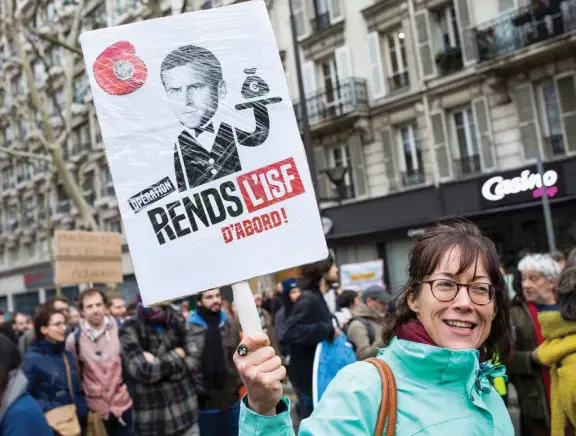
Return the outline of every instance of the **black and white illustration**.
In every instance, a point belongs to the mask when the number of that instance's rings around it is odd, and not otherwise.
[[[82,34],[80,40],[86,64],[93,66],[88,72],[98,123],[139,288],[145,304],[151,304],[292,267],[326,257],[327,250],[307,161],[280,56],[265,1],[252,0],[238,4],[90,31]],[[283,250],[263,250],[261,246],[282,246]]]
[[[218,110],[221,102],[227,96],[227,84],[224,78],[221,63],[213,53],[205,48],[192,45],[184,45],[170,52],[163,60],[160,70],[161,78],[169,102],[174,113],[183,127],[174,145],[174,165],[177,188],[181,192],[230,175],[242,171],[242,165],[237,149],[237,145],[233,127],[221,118]],[[236,105],[237,110],[253,109],[256,122],[256,130],[248,133],[237,128],[238,145],[253,147],[264,143],[269,134],[270,120],[266,105],[282,101],[280,96]],[[246,69],[247,77],[242,89],[242,96],[251,100],[269,93],[269,87],[263,79],[254,75],[257,69]]]

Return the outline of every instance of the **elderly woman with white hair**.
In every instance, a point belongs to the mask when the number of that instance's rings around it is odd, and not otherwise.
[[[520,261],[518,266],[522,279],[522,293],[517,295],[512,304],[510,315],[512,324],[514,344],[514,353],[511,361],[507,366],[511,381],[517,389],[521,412],[523,429],[522,434],[535,436],[542,435],[550,436],[550,416],[549,409],[550,387],[550,375],[547,367],[541,365],[534,350],[545,341],[538,318],[538,314],[545,311],[558,310],[556,304],[556,288],[560,270],[558,265],[551,256],[544,254],[529,254]]]

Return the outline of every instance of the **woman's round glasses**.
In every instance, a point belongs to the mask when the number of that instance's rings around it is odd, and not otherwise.
[[[442,302],[448,302],[454,300],[462,287],[466,288],[470,299],[474,303],[478,305],[485,305],[490,303],[495,297],[496,289],[493,285],[485,283],[476,283],[462,284],[446,279],[439,279],[421,282],[430,285],[433,297]]]

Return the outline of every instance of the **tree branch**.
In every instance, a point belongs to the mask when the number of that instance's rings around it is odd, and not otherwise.
[[[17,150],[13,150],[13,149],[0,146],[0,152],[2,152],[15,157],[25,158],[29,159],[33,159],[47,162],[52,164],[52,159],[49,157],[43,155],[39,155],[35,153]]]
[[[84,4],[84,0],[79,0],[76,6],[76,10],[69,34],[67,39],[66,44],[71,47],[77,44],[81,25],[83,9]],[[79,49],[78,51],[72,50],[81,55],[83,54]]]
[[[36,28],[29,27],[28,30],[37,36],[41,39],[51,43],[62,47],[72,52],[77,54],[82,55],[82,51],[66,42],[47,34],[40,32]]]

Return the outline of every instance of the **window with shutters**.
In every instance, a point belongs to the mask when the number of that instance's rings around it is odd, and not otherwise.
[[[479,149],[478,134],[476,124],[471,106],[468,106],[451,111],[450,115],[452,135],[452,150],[455,157],[455,168],[457,176],[464,176],[478,173],[482,171]]]
[[[397,134],[398,150],[397,155],[399,156],[398,163],[403,185],[406,186],[413,186],[425,183],[425,178],[423,166],[422,153],[418,126],[416,122],[411,122],[397,127]]]
[[[328,116],[336,116],[337,104],[337,93],[339,92],[338,85],[338,75],[335,57],[332,58],[328,59],[321,63],[322,81],[324,89],[324,107],[321,115],[324,118]]]
[[[302,37],[306,35],[308,31],[306,20],[306,12],[304,8],[304,4],[305,0],[292,0],[293,12],[295,18],[295,22],[296,32],[298,37]]]
[[[102,197],[111,196],[115,194],[112,178],[111,173],[108,167],[106,167],[101,169],[101,181],[102,191],[101,193]]]
[[[111,219],[104,221],[105,231],[109,232],[122,233],[122,229],[121,222],[119,218],[113,218],[115,219]]]
[[[4,190],[10,189],[14,187],[15,185],[15,175],[14,168],[15,167],[12,166],[5,168],[2,171],[2,186]]]
[[[308,4],[313,5],[314,11],[310,12],[311,19],[310,20],[311,28],[313,32],[320,32],[329,28],[334,24],[342,19],[342,0],[314,0]]]
[[[442,73],[449,74],[462,68],[463,64],[460,36],[456,12],[453,4],[450,4],[438,10],[434,14],[436,25],[436,45],[437,51],[435,60]]]
[[[547,155],[556,156],[565,154],[561,115],[556,87],[552,78],[548,78],[535,85],[535,93],[540,125],[544,143],[546,148],[545,153]]]
[[[341,188],[341,193],[339,196],[338,187],[331,183],[331,186],[333,198],[349,199],[355,197],[355,193],[353,179],[351,175],[352,167],[351,154],[348,146],[346,145],[339,146],[330,148],[327,152],[328,153],[327,158],[328,168],[348,168],[348,170],[345,174]]]
[[[386,43],[384,44],[385,54],[385,61],[387,68],[387,74],[389,89],[395,91],[407,88],[409,85],[409,80],[406,51],[406,41],[405,34],[401,29],[385,34]]]

